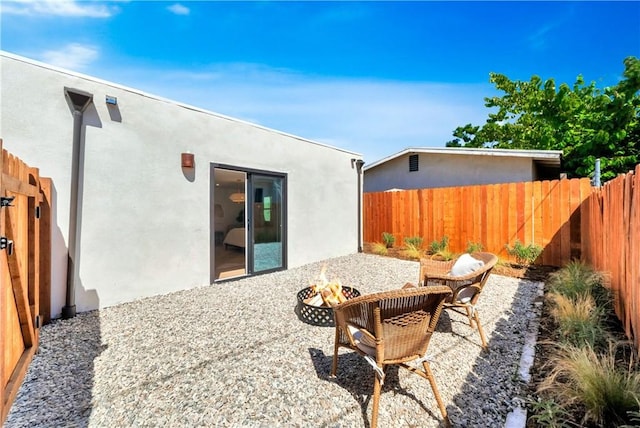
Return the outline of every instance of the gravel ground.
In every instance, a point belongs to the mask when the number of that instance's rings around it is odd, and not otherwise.
[[[41,329],[40,345],[4,427],[144,427],[148,426],[351,427],[369,426],[374,374],[370,366],[358,355],[341,348],[337,378],[329,377],[333,352],[334,328],[308,325],[296,316],[296,293],[316,277],[326,262],[328,279],[339,278],[343,284],[357,288],[362,294],[401,287],[406,281],[417,281],[419,263],[365,254],[355,254],[284,271],[154,297],[81,314],[70,320],[57,320]],[[526,332],[536,314],[532,309],[539,283],[491,275],[478,306],[491,352],[482,352],[479,335],[466,324],[466,318],[451,311],[444,311],[428,352],[435,358],[432,367],[453,427],[503,427],[508,412],[519,405],[518,395],[524,383],[517,374]],[[380,402],[379,427],[441,427],[441,416],[428,382],[404,370],[389,367]]]

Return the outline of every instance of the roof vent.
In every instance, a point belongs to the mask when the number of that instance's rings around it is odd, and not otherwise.
[[[419,169],[419,156],[418,154],[414,154],[409,156],[409,171],[411,172],[418,171]]]

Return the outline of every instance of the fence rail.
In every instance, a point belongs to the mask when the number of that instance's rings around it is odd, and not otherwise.
[[[3,238],[0,250],[0,316],[2,320],[0,324],[0,369],[2,400],[0,407],[0,424],[4,421],[20,386],[38,345],[39,326],[50,319],[50,238],[51,234],[50,219],[51,181],[40,177],[38,169],[30,167],[20,160],[2,149],[2,142],[0,138],[0,196],[3,202],[0,206],[0,237]]]

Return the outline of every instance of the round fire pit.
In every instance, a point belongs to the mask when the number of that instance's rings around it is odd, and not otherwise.
[[[316,306],[307,304],[303,301],[308,298],[312,297],[316,294],[310,286],[299,291],[297,294],[299,313],[302,320],[309,324],[317,326],[335,326],[333,311],[331,307],[323,306]],[[347,300],[361,295],[357,289],[349,287],[342,287],[342,293]]]

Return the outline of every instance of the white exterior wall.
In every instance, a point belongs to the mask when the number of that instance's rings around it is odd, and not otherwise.
[[[534,172],[533,161],[529,158],[501,156],[453,154],[421,154],[419,156],[419,171],[409,172],[409,155],[399,156],[369,170],[365,170],[364,179],[364,192],[371,192],[385,191],[391,189],[413,189],[447,187],[530,181],[534,180]]]
[[[59,316],[65,301],[73,125],[72,113],[64,95],[64,86],[92,93],[94,102],[84,113],[84,172],[80,194],[82,199],[79,271],[79,281],[76,285],[76,306],[80,312],[140,298],[210,284],[211,187],[211,163],[217,163],[287,174],[287,239],[289,268],[324,259],[356,252],[358,248],[357,211],[358,206],[357,171],[351,160],[359,155],[155,97],[113,84],[51,67],[9,54],[1,53],[1,105],[0,136],[6,149],[30,165],[39,168],[41,176],[52,178],[54,183],[52,234],[52,316]],[[181,169],[181,152],[195,153],[195,177],[187,177]],[[104,103],[106,95],[117,97],[117,109]]]

